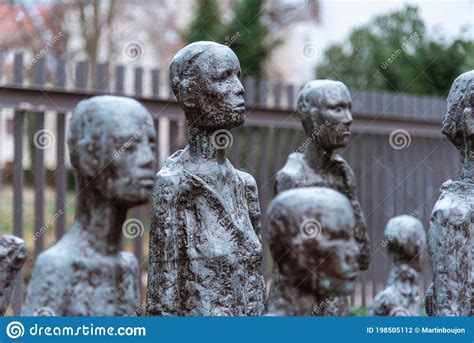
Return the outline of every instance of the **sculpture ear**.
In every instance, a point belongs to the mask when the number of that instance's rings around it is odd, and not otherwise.
[[[79,165],[75,168],[82,174],[92,177],[96,176],[98,164],[99,162],[97,158],[97,154],[94,150],[94,146],[90,140],[85,138],[80,140],[77,144],[78,150],[77,148],[78,159]]]

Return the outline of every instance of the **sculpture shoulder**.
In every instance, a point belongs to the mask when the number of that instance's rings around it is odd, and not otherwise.
[[[60,278],[62,276],[66,275],[72,268],[73,262],[69,255],[66,251],[63,251],[56,246],[53,246],[40,254],[36,260],[34,267],[34,271],[38,271],[42,276],[46,273],[50,275],[55,275]]]
[[[240,177],[243,181],[246,188],[246,189],[254,191],[257,191],[257,184],[255,178],[250,174],[246,172],[235,169]]]
[[[376,295],[373,302],[372,311],[371,315],[386,316],[390,315],[390,312],[396,307],[399,302],[399,300],[392,289],[389,287],[384,290]]]
[[[441,188],[441,194],[433,209],[431,218],[432,222],[437,222],[443,224],[459,225],[464,224],[470,221],[471,212],[471,208],[474,204],[474,188],[473,186],[463,182],[450,180],[444,183]]]
[[[121,264],[130,269],[137,270],[138,270],[138,261],[136,257],[131,253],[127,252],[121,252],[120,255],[120,260]]]
[[[157,173],[157,177],[154,188],[153,195],[153,200],[162,199],[169,199],[177,195],[179,189],[178,186],[180,186],[184,174],[182,169],[175,165],[169,167],[165,166]]]
[[[305,171],[305,167],[304,162],[302,157],[302,153],[294,153],[290,154],[286,163],[283,168],[278,171],[276,177],[276,192],[279,193],[286,190],[298,187],[298,183],[304,179]]]

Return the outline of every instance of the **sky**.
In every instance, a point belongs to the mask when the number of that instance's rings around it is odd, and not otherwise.
[[[331,43],[340,41],[347,37],[353,28],[365,24],[377,15],[384,14],[402,8],[407,4],[414,5],[418,7],[429,32],[436,27],[441,28],[442,32],[448,37],[453,37],[458,35],[463,25],[474,25],[474,0],[367,0],[363,1],[359,0],[321,0],[322,21],[337,18],[333,23],[323,23],[327,36],[331,38]]]

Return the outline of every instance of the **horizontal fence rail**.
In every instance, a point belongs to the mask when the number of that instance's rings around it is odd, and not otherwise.
[[[24,56],[17,52],[13,59],[13,73],[8,80],[4,71],[0,86],[0,110],[14,112],[12,122],[13,160],[9,169],[0,164],[0,206],[8,202],[5,184],[11,180],[13,202],[11,216],[5,217],[2,210],[1,231],[11,221],[12,233],[24,238],[25,212],[25,151],[28,151],[26,122],[29,117],[34,118],[33,133],[46,128],[45,114],[54,115],[54,143],[55,169],[49,174],[45,166],[45,150],[34,148],[30,153],[34,162],[30,169],[33,176],[34,211],[33,226],[34,239],[29,246],[29,269],[33,258],[64,235],[72,218],[67,216],[68,209],[74,209],[74,201],[68,201],[68,163],[66,143],[68,116],[78,102],[89,97],[104,94],[124,95],[136,98],[152,113],[157,133],[166,139],[160,138],[156,159],[156,171],[164,158],[185,145],[184,116],[170,89],[165,73],[158,69],[147,70],[141,67],[113,66],[103,63],[92,68],[85,60],[70,66],[62,59],[55,59],[48,65],[46,56],[36,62],[31,70],[26,70]],[[362,274],[355,295],[351,297],[351,304],[358,306],[368,306],[377,292],[384,287],[391,264],[383,242],[383,230],[389,218],[401,214],[409,214],[420,218],[427,229],[431,210],[443,182],[457,176],[459,154],[440,133],[441,120],[446,110],[445,98],[423,97],[381,92],[352,90],[353,110],[352,136],[349,146],[341,151],[354,170],[361,204],[367,220],[372,247],[371,267]],[[246,90],[247,118],[245,126],[232,129],[232,145],[228,150],[228,157],[235,167],[251,173],[258,182],[263,219],[267,205],[273,196],[276,172],[283,167],[289,154],[301,150],[306,138],[295,110],[297,94],[301,86],[285,85],[280,82],[246,79],[242,81]],[[148,251],[146,235],[134,239],[132,246],[146,277]],[[13,313],[19,314],[28,273],[25,267],[25,274],[18,277],[14,294]],[[45,195],[50,182],[54,190],[54,213],[61,213],[51,224],[45,216]],[[129,214],[149,224],[149,206],[139,206]],[[423,275],[423,287],[429,282],[430,268],[426,260]],[[270,259],[266,248],[265,273],[269,278]],[[93,68],[96,82],[92,85],[90,76]]]

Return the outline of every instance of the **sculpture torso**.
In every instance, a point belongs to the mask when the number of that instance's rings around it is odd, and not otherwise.
[[[262,249],[259,228],[260,217],[256,184],[250,175],[236,170],[227,160],[225,165],[216,167],[206,163],[199,165],[191,161],[187,151],[183,150],[176,153],[167,160],[166,164],[159,173],[153,199],[150,266],[148,305],[148,315],[261,315],[264,310],[264,281],[261,273]]]
[[[405,264],[401,264],[392,268],[389,277],[386,288],[375,296],[370,315],[383,316],[419,316],[421,304],[421,301],[419,285],[419,273],[413,268]]]
[[[107,255],[100,254],[93,250],[77,243],[78,236],[70,232],[55,245],[40,255],[35,265],[22,314],[27,315],[33,315],[42,309],[51,310],[53,315],[64,316],[134,316],[140,305],[138,264],[136,259],[132,254],[124,252]],[[47,281],[42,280],[47,277]]]
[[[428,235],[428,243],[433,269],[433,310],[433,315],[474,315],[473,301],[474,279],[474,222],[473,218],[474,198],[474,183],[466,181],[448,181],[442,186],[440,198],[435,205],[432,213]]]

